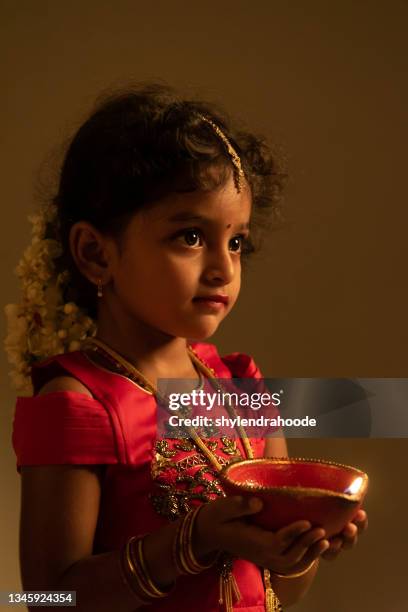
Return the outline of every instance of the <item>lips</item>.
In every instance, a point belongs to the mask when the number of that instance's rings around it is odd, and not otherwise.
[[[219,294],[215,294],[213,295],[203,296],[199,296],[193,299],[195,301],[213,302],[222,303],[226,305],[227,305],[229,300],[228,296]]]

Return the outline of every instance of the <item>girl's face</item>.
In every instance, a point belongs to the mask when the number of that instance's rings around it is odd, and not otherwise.
[[[111,291],[115,305],[129,320],[144,324],[170,336],[197,339],[204,339],[212,335],[233,307],[239,294],[241,279],[241,252],[243,239],[248,236],[251,207],[250,189],[246,184],[241,193],[237,193],[232,176],[224,186],[214,191],[173,194],[150,207],[135,214],[124,232],[121,254],[116,257],[113,265]],[[223,296],[224,302],[214,302],[198,299],[211,296]]]

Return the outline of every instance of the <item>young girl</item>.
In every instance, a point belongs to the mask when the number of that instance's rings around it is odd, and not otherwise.
[[[246,518],[260,510],[261,500],[224,496],[216,471],[233,459],[288,455],[282,435],[264,439],[204,436],[194,429],[189,437],[157,437],[156,423],[158,380],[168,378],[189,379],[197,389],[212,384],[211,378],[262,377],[252,358],[238,352],[221,358],[214,345],[205,342],[233,308],[240,291],[242,261],[255,249],[248,232],[255,231],[278,202],[283,180],[266,145],[253,135],[234,129],[222,114],[208,103],[179,99],[170,88],[153,84],[105,98],[73,138],[63,163],[57,195],[41,215],[34,218],[36,235],[18,270],[26,294],[23,306],[8,306],[8,315],[24,339],[24,348],[19,358],[9,336],[8,346],[20,385],[31,375],[32,397],[18,396],[12,438],[22,483],[20,555],[23,590],[75,591],[78,612],[140,609],[205,612],[235,609],[250,612],[280,609],[297,601],[311,585],[320,557],[334,558],[340,549],[355,545],[358,529],[367,526],[363,510],[338,538],[328,541],[323,530],[301,520],[273,533],[250,524]]]

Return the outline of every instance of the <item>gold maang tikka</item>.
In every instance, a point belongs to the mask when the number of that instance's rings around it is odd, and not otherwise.
[[[241,160],[239,156],[234,148],[226,136],[218,126],[210,119],[199,113],[199,117],[204,121],[210,125],[217,135],[223,142],[231,159],[232,163],[234,167],[234,181],[236,189],[240,194],[245,176],[242,167]]]

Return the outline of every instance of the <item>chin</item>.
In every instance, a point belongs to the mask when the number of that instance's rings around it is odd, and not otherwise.
[[[216,323],[198,326],[192,326],[187,330],[185,330],[183,334],[179,335],[188,339],[194,339],[194,341],[203,341],[209,338],[214,335],[217,330],[219,326],[219,322]]]

